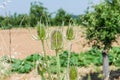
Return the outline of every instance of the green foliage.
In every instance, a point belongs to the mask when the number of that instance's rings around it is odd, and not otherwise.
[[[36,62],[39,58],[40,60],[45,59],[43,57],[38,54],[33,54],[31,55],[26,57],[25,60],[31,62]]]
[[[14,66],[13,64],[12,68],[13,66],[12,71],[15,71],[19,73],[27,73],[32,70],[32,66],[34,66],[29,62],[21,60],[17,60],[15,61],[14,62]]]
[[[102,64],[102,55],[100,54],[101,52],[100,50],[96,48],[92,48],[91,50],[84,52],[80,53],[80,54],[73,52],[71,52],[70,61],[70,66],[85,67],[89,67],[90,65],[101,66]],[[45,59],[44,57],[38,54],[33,54],[29,56],[22,60],[16,59],[12,59],[12,71],[14,72],[23,73],[27,73],[31,71],[31,70],[35,68],[36,64],[36,61],[40,60],[42,64],[42,61],[46,60]],[[109,54],[110,52],[109,59],[109,64],[112,65],[119,67],[120,65],[120,48],[118,47],[114,47],[110,50]],[[60,57],[61,72],[63,72],[66,67],[67,67],[68,53],[69,52],[65,51],[63,53],[59,55]],[[51,61],[50,62],[50,69],[52,73],[56,73],[57,72],[56,65],[57,65],[56,56],[47,56],[47,60]]]
[[[40,20],[41,16],[47,16],[49,24],[49,25],[54,26],[61,26],[61,24],[64,20],[65,25],[68,25],[69,23],[70,18],[74,17],[73,15],[66,12],[65,10],[61,9],[58,10],[54,17],[50,17],[55,13],[48,13],[47,8],[44,7],[42,3],[38,1],[35,1],[30,4],[30,9],[29,14],[20,14],[14,13],[13,15],[9,15],[5,17],[1,16],[0,17],[0,28],[5,29],[9,29],[9,28],[8,24],[12,25],[12,29],[14,27],[35,27]],[[45,17],[43,17],[41,22],[42,24],[46,24],[46,20]]]
[[[67,13],[66,11],[61,8],[61,9],[58,10],[56,15],[53,19],[53,24],[59,26],[60,24],[60,27],[62,23],[64,20],[64,25],[69,25],[69,21],[72,16],[72,15]]]
[[[48,16],[49,18],[49,15],[47,11],[47,7],[46,9],[41,2],[35,2],[37,1],[31,3],[30,12],[30,24],[31,26],[35,26],[36,25],[39,20],[40,22],[40,17],[44,15],[44,16]],[[42,24],[43,22],[45,25],[46,21],[45,20],[47,19],[43,18],[42,20]]]
[[[10,24],[10,18],[8,17],[3,17],[3,21],[2,19],[1,21],[0,25],[1,23],[1,28],[4,29],[9,29],[13,26]]]
[[[103,53],[102,51],[103,55],[102,53],[103,57],[103,71],[104,79],[108,78],[109,74],[109,64],[107,51],[108,52],[112,46],[112,42],[115,42],[117,38],[120,33],[120,17],[119,12],[120,14],[119,5],[120,4],[118,0],[105,0],[104,2],[97,5],[93,6],[94,11],[92,12],[87,12],[86,17],[87,15],[87,20],[85,21],[89,22],[87,24],[88,27],[87,28],[86,36],[87,36],[86,38],[91,41],[97,41],[93,44],[100,47],[101,48],[103,48]]]
[[[119,64],[120,60],[120,48],[118,47],[113,47],[110,52],[109,58],[111,62],[110,63],[111,65],[120,66],[120,62]]]
[[[35,54],[31,55],[22,60],[16,59],[12,59],[12,71],[14,72],[23,73],[27,73],[31,71],[36,65],[36,63],[35,63],[38,59],[42,59],[42,56],[39,56],[38,54]]]
[[[13,13],[15,14],[7,17],[2,17],[0,21],[1,23],[0,22],[0,27],[3,29],[8,29],[13,28],[16,27],[14,28],[19,27],[28,27],[29,23],[30,23],[30,19],[29,15],[25,14],[19,14],[19,15],[15,13]]]
[[[98,41],[97,42],[97,45],[102,46],[98,44],[98,43],[102,43],[103,47],[103,48],[108,49],[112,46],[112,44],[111,46],[112,42],[116,40],[117,36],[118,33],[119,35],[120,31],[120,14],[119,16],[120,10],[118,9],[119,5],[115,5],[115,4],[119,4],[120,3],[116,0],[106,0],[105,2],[98,4],[100,5],[95,5],[93,8],[94,10],[95,11],[86,13],[86,20],[83,22],[87,22],[87,39],[94,41],[92,40],[94,40]]]
[[[70,60],[70,64],[71,66],[75,65],[81,67],[86,66],[86,67],[92,64],[96,65],[97,66],[103,65],[102,64],[102,56],[100,55],[100,51],[98,49],[94,48],[86,52],[78,54],[74,52],[71,52]],[[67,59],[68,53],[66,50],[63,55],[62,53],[60,56],[61,60],[61,66],[62,66],[66,67],[67,65]]]
[[[87,67],[92,64],[97,66],[101,66],[102,64],[102,58],[101,51],[100,50],[96,48],[92,48],[92,49],[86,52],[81,52],[83,53],[78,54],[74,52],[71,52],[70,60],[70,64],[71,66],[75,65],[81,67],[85,66],[86,67]],[[116,47],[113,47],[109,53],[110,53],[109,58],[109,64],[112,65],[119,66],[120,64],[119,63],[120,57],[119,59],[120,55],[120,48]],[[61,66],[67,67],[65,66],[67,66],[67,62],[68,52],[66,51],[65,50],[63,54],[60,54],[60,58],[61,62],[60,60]],[[116,51],[117,49],[117,53]]]

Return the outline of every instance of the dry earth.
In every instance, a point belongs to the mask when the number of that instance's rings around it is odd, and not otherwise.
[[[28,55],[35,53],[43,53],[42,46],[41,47],[41,42],[38,40],[34,40],[32,37],[31,32],[34,36],[35,35],[37,34],[36,29],[23,29],[19,28],[21,29],[12,29],[11,32],[11,53],[12,57],[19,58],[24,58]],[[75,38],[76,39],[72,41],[72,51],[79,52],[88,50],[90,47],[87,45],[83,47],[84,44],[86,44],[85,36],[82,34],[83,30],[82,29],[78,29],[79,27],[78,28],[74,28],[76,33]],[[10,45],[9,41],[10,39],[9,34],[9,30],[0,30],[0,56],[6,55],[10,55],[10,53],[9,49]],[[45,43],[45,45],[47,52],[48,55],[54,55],[54,51],[52,49],[51,51],[50,44],[50,40],[49,38],[51,33],[55,28],[52,27],[48,32],[49,34],[49,36]],[[65,40],[65,32],[66,28],[62,29],[64,30],[64,47],[67,51],[68,47],[68,41]]]

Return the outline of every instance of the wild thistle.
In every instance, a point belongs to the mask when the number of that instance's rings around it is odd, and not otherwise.
[[[41,80],[45,80],[45,78],[44,74],[46,71],[46,64],[42,63],[38,62],[40,63],[37,63],[37,71],[40,76],[41,74]]]
[[[43,46],[44,56],[46,56],[46,53],[44,45],[44,41],[46,38],[46,33],[45,26],[40,23],[38,23],[37,26],[37,30],[38,40],[41,40],[42,46]]]
[[[67,29],[66,36],[67,40],[71,41],[72,40],[74,39],[74,31],[72,26],[71,25],[70,23]]]
[[[71,18],[69,21],[69,25],[66,32],[66,38],[69,42],[68,57],[67,70],[68,74],[67,72],[67,76],[68,80],[69,80],[69,74],[68,76],[69,72],[69,68],[70,64],[69,66],[70,62],[70,56],[72,45],[71,41],[74,39],[74,33],[73,26],[71,26],[71,22],[70,21],[74,22],[73,21]]]
[[[47,37],[47,33],[46,30],[45,25],[41,24],[41,20],[40,19],[40,23],[37,24],[37,32],[38,38],[37,36],[38,40],[41,40],[42,45],[45,59],[44,63],[45,62],[47,70],[46,68],[47,73],[48,71],[49,76],[49,80],[52,80],[50,72],[49,68],[48,70],[49,66],[47,60],[46,52],[45,47],[45,46],[44,42]],[[43,78],[42,78],[43,80],[45,79]],[[39,68],[38,67],[38,69],[39,69]],[[43,75],[42,74],[42,76],[43,76]]]
[[[61,31],[60,30],[56,30],[52,33],[51,40],[51,48],[54,50],[58,50],[62,48],[63,46],[63,36]]]
[[[57,59],[57,71],[58,69],[57,74],[57,80],[60,80],[61,76],[60,78],[60,61],[59,54],[59,50],[63,48],[63,35],[61,31],[60,30],[56,30],[52,32],[54,33],[51,34],[51,47],[54,51],[55,50],[57,58],[56,61]]]
[[[77,80],[78,75],[77,70],[78,69],[74,66],[72,66],[71,68],[70,66],[69,78],[71,80]]]

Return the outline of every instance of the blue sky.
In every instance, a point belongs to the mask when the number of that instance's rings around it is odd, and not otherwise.
[[[27,14],[29,13],[30,3],[35,1],[39,1],[43,3],[43,6],[47,8],[49,10],[47,11],[51,13],[53,12],[57,12],[58,9],[62,8],[66,11],[68,12],[76,15],[83,14],[87,7],[91,5],[90,4],[91,2],[95,4],[101,3],[99,2],[103,0],[8,0],[9,1],[8,2],[7,4],[5,3],[3,4],[6,4],[6,8],[7,13],[12,14],[14,14],[16,12],[19,14],[27,13]],[[3,2],[6,1],[7,1],[7,0],[0,0],[0,15],[5,15],[5,9],[1,8],[4,6],[2,6]]]

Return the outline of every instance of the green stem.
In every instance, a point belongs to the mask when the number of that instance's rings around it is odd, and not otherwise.
[[[89,72],[88,75],[88,80],[91,80],[91,77]]]
[[[57,64],[57,77],[58,79],[56,80],[60,80],[60,60],[58,50],[56,50],[57,60],[56,58]]]
[[[41,40],[42,45],[44,54],[45,59],[44,63],[45,62],[47,69],[48,74],[49,76],[49,80],[53,80],[52,79],[50,71],[49,64],[47,62],[46,50],[45,49],[44,40]]]
[[[12,59],[11,56],[11,29],[9,29],[9,39],[10,37],[9,42],[9,48],[10,60],[10,64]]]
[[[67,80],[69,80],[69,73],[70,63],[70,59],[71,53],[70,55],[71,49],[71,41],[69,41],[69,45],[68,56],[67,69],[67,73],[68,71],[67,76]]]
[[[44,54],[45,60],[46,58],[46,52],[44,44],[44,40],[41,40],[42,45]]]
[[[43,74],[41,76],[41,80],[46,80]]]

